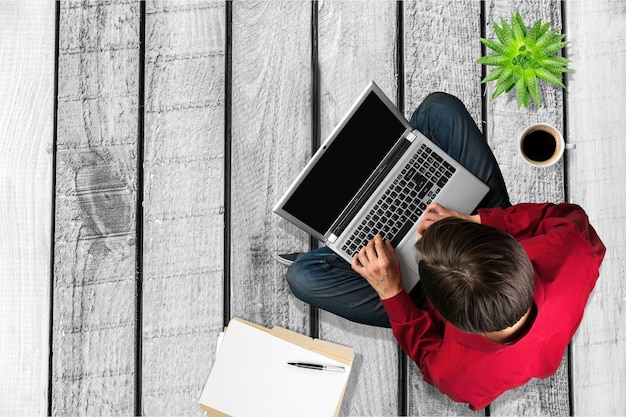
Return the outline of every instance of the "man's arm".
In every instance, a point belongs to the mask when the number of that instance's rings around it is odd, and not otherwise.
[[[431,366],[434,362],[443,343],[443,335],[427,311],[417,308],[406,291],[402,290],[395,296],[381,301],[389,317],[393,333],[399,344],[406,354],[416,363],[423,375],[424,380],[429,384],[435,385],[431,374]]]
[[[432,384],[432,380],[427,363],[427,357],[432,353],[437,351],[441,345],[443,337],[434,326],[431,318],[427,312],[417,308],[402,286],[402,279],[399,261],[393,247],[390,242],[377,235],[358,254],[353,257],[352,268],[366,279],[377,292],[389,317],[393,332],[400,345],[407,354],[420,368],[426,381]]]

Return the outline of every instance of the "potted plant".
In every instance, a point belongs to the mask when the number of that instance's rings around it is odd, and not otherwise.
[[[500,26],[494,22],[494,30],[498,40],[480,39],[483,44],[496,52],[482,57],[476,61],[484,65],[496,67],[481,82],[485,83],[495,81],[495,88],[492,99],[515,88],[518,108],[522,106],[528,107],[531,97],[538,108],[540,104],[539,80],[565,88],[562,82],[562,74],[569,71],[567,67],[571,60],[555,54],[571,42],[562,42],[566,34],[558,34],[556,30],[549,30],[550,22],[543,23],[541,19],[537,20],[528,31],[519,12],[515,12],[511,17],[511,24],[502,18]]]

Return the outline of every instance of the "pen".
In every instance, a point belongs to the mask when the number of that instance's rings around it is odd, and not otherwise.
[[[297,366],[295,367],[304,368],[318,370],[323,370],[337,372],[344,372],[345,370],[344,366],[326,365],[316,364],[296,362],[288,362],[288,365]]]

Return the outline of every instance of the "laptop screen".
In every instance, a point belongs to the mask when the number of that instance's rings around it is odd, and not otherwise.
[[[370,93],[320,157],[315,165],[283,206],[284,210],[314,229],[322,235],[327,231],[353,197],[405,131],[405,126],[374,92]]]

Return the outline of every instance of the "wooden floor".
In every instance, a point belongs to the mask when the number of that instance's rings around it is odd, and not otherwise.
[[[354,347],[357,357],[341,412],[344,416],[442,415],[473,414],[465,405],[456,404],[424,382],[414,364],[406,364],[390,331],[357,325],[324,312],[313,311],[290,295],[284,280],[284,270],[272,260],[276,252],[309,249],[309,237],[270,213],[272,206],[367,82],[373,79],[408,115],[429,92],[442,89],[461,98],[485,133],[501,165],[513,202],[568,201],[582,204],[609,250],[583,321],[557,374],[504,394],[488,407],[489,415],[626,415],[626,187],[622,182],[626,150],[626,1],[477,0],[385,1],[149,1],[123,0],[42,2],[13,0],[0,3],[0,337],[0,403],[6,415],[199,415],[197,400],[212,363],[217,335],[231,316],[238,316],[267,326],[278,325]],[[518,9],[529,24],[539,17],[563,28],[572,44],[565,51],[572,60],[566,95],[556,88],[542,87],[542,108],[517,109],[514,98],[502,97],[492,101],[481,94],[480,31],[493,38],[492,23]],[[541,170],[524,165],[515,151],[516,137],[524,125],[539,121],[555,124],[575,146],[556,167]]]

